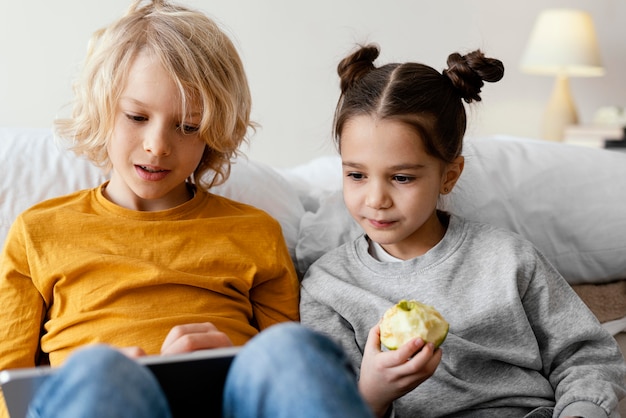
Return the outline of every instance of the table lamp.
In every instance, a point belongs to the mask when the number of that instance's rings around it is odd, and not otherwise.
[[[564,9],[551,9],[542,11],[536,21],[523,56],[521,66],[523,71],[531,74],[556,75],[556,81],[544,117],[542,135],[544,139],[559,141],[563,139],[563,134],[566,127],[578,123],[577,110],[571,95],[569,83],[569,77],[579,77],[600,76],[605,73],[601,63],[598,45],[592,19],[589,13],[580,10]]]

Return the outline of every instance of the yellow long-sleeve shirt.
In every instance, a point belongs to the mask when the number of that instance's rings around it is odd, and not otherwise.
[[[83,345],[102,342],[117,346],[140,346],[149,354],[157,354],[168,331],[177,324],[211,322],[228,335],[235,345],[242,345],[261,330],[273,324],[298,319],[298,280],[281,232],[279,223],[261,210],[199,190],[193,199],[170,210],[150,212],[128,210],[112,203],[102,195],[102,186],[43,202],[22,213],[15,221],[9,233],[0,260],[0,369],[35,366],[41,353],[48,355],[51,365],[58,365],[75,349]]]

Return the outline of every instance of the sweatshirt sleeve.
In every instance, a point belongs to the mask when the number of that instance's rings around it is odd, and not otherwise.
[[[312,277],[308,280],[306,276],[301,289],[300,300],[300,318],[302,324],[326,335],[338,343],[344,350],[351,361],[355,370],[360,370],[362,355],[361,349],[357,344],[357,340],[351,327],[349,322],[343,318],[341,314],[334,309],[330,304],[326,303],[318,298],[315,291],[319,287],[315,286],[309,289],[307,285],[318,278]]]
[[[575,293],[564,279],[540,253],[539,255],[532,276],[523,294],[523,303],[530,322],[536,335],[542,356],[544,374],[549,380],[555,391],[556,402],[555,409],[555,416],[584,416],[588,418],[609,416],[617,406],[618,400],[626,394],[626,365],[615,340],[599,323],[597,319]]]
[[[300,315],[302,324],[328,336],[340,345],[349,359],[358,378],[360,372],[364,347],[366,343],[370,328],[377,323],[381,315],[372,299],[376,297],[352,283],[337,279],[327,267],[334,265],[350,265],[340,258],[331,258],[327,257],[321,262],[317,262],[310,267],[302,281],[300,305]],[[395,418],[395,407],[391,405],[385,418]],[[363,310],[362,304],[368,305],[371,309]]]

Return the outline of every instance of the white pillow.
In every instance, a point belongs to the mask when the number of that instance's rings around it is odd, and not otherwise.
[[[314,262],[325,253],[339,246],[344,243],[352,240],[364,232],[351,216],[345,206],[341,190],[330,191],[319,199],[319,209],[314,212],[307,212],[301,219],[296,249],[296,267],[302,276]]]
[[[281,225],[284,237],[291,256],[295,263],[295,251],[300,220],[305,211],[296,191],[292,187],[278,172],[268,165],[242,157],[236,160],[232,165],[230,177],[224,184],[212,188],[211,192],[257,207],[265,211],[277,220]]]
[[[330,192],[342,189],[342,173],[341,160],[338,155],[317,157],[306,163],[290,168],[275,168],[291,185],[296,191],[301,200],[306,212],[314,212],[318,210],[321,200]]]
[[[466,142],[464,153],[466,157],[465,170],[446,203],[445,208],[462,216],[507,228],[527,238],[539,248],[571,284],[608,282],[617,279],[626,278],[626,153],[544,141],[501,136]]]
[[[571,284],[586,283],[602,283],[626,277],[626,153],[535,140],[506,137],[494,137],[477,140],[468,140],[465,145],[466,168],[453,192],[443,200],[443,208],[464,217],[489,223],[512,230],[527,238],[539,248]],[[302,218],[296,253],[298,268],[305,269],[320,256],[358,233],[358,227],[347,212],[339,191],[321,198],[317,212],[308,213]],[[308,166],[309,174],[299,173],[309,178],[317,178],[316,166]],[[325,163],[319,169],[329,170]],[[341,164],[337,156],[334,164]]]
[[[74,153],[65,150],[56,142],[50,129],[0,128],[0,161],[2,161],[2,176],[0,176],[0,246],[2,246],[12,223],[18,214],[40,201],[85,188],[95,187],[106,179],[100,170],[88,161],[77,157]]]
[[[3,174],[0,178],[0,246],[2,246],[11,225],[17,215],[36,203],[46,199],[97,186],[106,180],[106,176],[88,160],[77,157],[73,152],[64,149],[56,142],[51,129],[0,128],[0,159],[3,165]],[[281,225],[290,254],[295,262],[295,249],[300,219],[305,212],[297,194],[283,177],[270,167],[258,162],[250,161],[244,157],[238,159],[232,166],[231,175],[225,184],[210,190],[214,193],[255,206],[265,211],[278,220]]]

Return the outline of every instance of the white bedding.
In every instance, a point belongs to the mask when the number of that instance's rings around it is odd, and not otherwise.
[[[616,335],[622,332],[626,332],[626,316],[624,317],[616,320],[605,322],[602,324],[604,328],[608,330],[612,335]]]
[[[626,153],[581,147],[550,142],[500,136],[467,141],[464,153],[466,160],[465,169],[455,189],[443,202],[443,208],[464,217],[498,225],[518,233],[531,241],[548,257],[570,284],[593,283],[605,283],[626,278],[626,185]],[[339,156],[320,158],[302,166],[278,171],[288,180],[304,201],[307,212],[301,223],[298,246],[312,246],[305,251],[324,252],[351,234],[352,225],[340,198],[341,170]],[[300,258],[314,260],[317,256],[301,252]]]
[[[506,227],[526,237],[541,249],[571,284],[603,284],[626,277],[626,153],[509,137],[493,137],[467,141],[465,170],[455,191],[443,202],[444,208],[460,215]],[[281,224],[289,250],[300,273],[325,252],[361,232],[345,209],[341,195],[341,169],[339,156],[327,156],[288,169],[276,169],[262,163],[241,158],[233,165],[231,177],[227,183],[215,189],[216,193],[260,207],[276,218]],[[100,170],[57,145],[49,129],[14,129],[0,128],[0,159],[3,163],[3,174],[0,178],[0,244],[4,239],[11,224],[20,212],[38,201],[100,184],[106,177]],[[626,323],[626,311],[623,318],[604,324],[611,330],[624,330]]]

